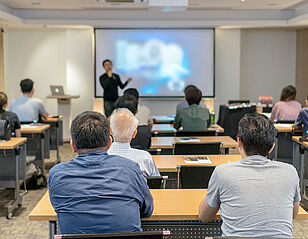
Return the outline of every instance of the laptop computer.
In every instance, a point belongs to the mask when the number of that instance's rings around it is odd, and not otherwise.
[[[51,94],[54,95],[64,95],[64,90],[63,86],[59,85],[52,85],[50,86]]]

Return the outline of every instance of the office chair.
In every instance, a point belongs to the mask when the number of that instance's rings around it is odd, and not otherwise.
[[[143,239],[161,239],[166,238],[170,235],[170,231],[144,231],[142,232],[128,232],[112,233],[108,233],[88,234],[74,234],[60,235],[56,235],[55,234],[54,239],[94,239],[92,238],[99,239],[103,238],[124,239],[130,239],[134,238]]]
[[[209,165],[179,165],[181,166],[177,166],[177,176],[178,174],[177,183],[177,187],[180,188],[180,182],[181,184],[181,188],[186,189],[196,189],[200,188],[207,189],[208,187],[209,181],[213,172],[215,168],[215,166]]]
[[[228,100],[228,104],[230,105],[231,104],[250,104],[250,100]]]
[[[220,148],[222,143],[220,142],[197,143],[196,143],[176,142],[174,145],[173,150],[173,154],[176,155],[206,155],[221,154]]]
[[[168,176],[150,176],[152,177],[147,177],[147,183],[150,189],[165,189],[166,187],[166,183],[168,179]]]
[[[185,131],[181,130],[176,132],[176,137],[181,137],[198,136],[215,136],[216,134],[217,133],[213,130],[194,131]]]
[[[160,155],[161,153],[161,149],[153,149],[149,148],[151,149],[146,149],[146,151],[150,153],[152,155]]]

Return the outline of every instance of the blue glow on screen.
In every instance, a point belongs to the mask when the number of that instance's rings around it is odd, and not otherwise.
[[[204,96],[212,96],[214,92],[214,33],[213,29],[97,29],[96,34],[96,96],[103,96],[103,89],[100,84],[99,77],[106,72],[102,66],[103,59],[110,59],[113,63],[113,72],[119,74],[123,83],[130,77],[134,80],[128,84],[128,88],[137,88],[141,96],[168,96],[183,96],[183,91],[186,86],[190,84],[197,85],[202,91]],[[119,89],[120,96],[124,92]]]
[[[186,85],[185,78],[191,74],[189,59],[184,49],[178,44],[171,39],[159,34],[149,35],[151,34],[133,34],[135,35],[127,34],[117,34],[115,45],[116,57],[116,68],[120,74],[125,74],[130,75],[138,73],[139,77],[144,78],[149,80],[148,84],[139,89],[141,93],[146,95],[151,94],[155,94],[159,92],[161,87],[167,87],[170,92],[182,92]]]

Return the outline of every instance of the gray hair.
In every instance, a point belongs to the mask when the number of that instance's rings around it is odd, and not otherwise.
[[[138,126],[138,120],[128,109],[124,108],[119,108],[114,110],[111,116],[110,121],[110,125],[113,137],[115,142],[128,143],[132,139],[133,135],[136,130]]]

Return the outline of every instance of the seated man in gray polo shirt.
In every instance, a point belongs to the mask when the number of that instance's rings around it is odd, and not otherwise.
[[[41,100],[37,98],[32,97],[34,93],[34,87],[33,89],[34,82],[30,79],[23,79],[20,83],[21,93],[22,91],[23,96],[12,101],[9,109],[17,115],[21,123],[22,122],[38,122],[40,116],[44,119],[48,119],[48,114]]]
[[[220,214],[223,221],[221,228],[224,236],[247,237],[259,237],[292,238],[292,218],[295,218],[299,209],[300,194],[299,185],[299,179],[296,170],[292,165],[267,159],[266,157],[273,149],[275,145],[276,130],[272,122],[265,116],[258,114],[244,116],[239,123],[238,130],[238,148],[242,157],[241,161],[226,164],[216,167],[210,180],[206,198],[200,203],[199,214],[200,220],[207,222],[213,219],[220,208]]]

